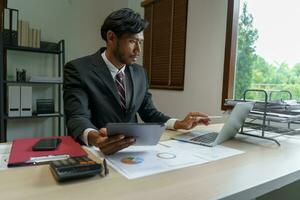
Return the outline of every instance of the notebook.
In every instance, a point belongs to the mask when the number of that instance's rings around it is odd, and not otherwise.
[[[203,130],[197,130],[189,132],[186,134],[177,135],[171,138],[178,140],[186,142],[198,144],[207,146],[212,147],[230,139],[234,137],[242,126],[252,108],[253,108],[254,102],[240,102],[242,103],[237,103],[231,113],[228,120],[226,122],[220,132],[214,132]]]

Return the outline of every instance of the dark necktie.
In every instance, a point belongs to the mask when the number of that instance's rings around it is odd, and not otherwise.
[[[116,73],[116,78],[115,80],[117,88],[118,93],[120,97],[121,103],[121,107],[125,113],[126,109],[126,99],[125,94],[124,79],[123,81],[124,77],[124,73],[122,71],[118,71],[117,75]]]

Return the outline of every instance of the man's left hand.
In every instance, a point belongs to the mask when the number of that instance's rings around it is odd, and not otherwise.
[[[174,128],[177,129],[191,129],[200,124],[208,125],[210,123],[210,119],[209,119],[207,114],[200,112],[191,112],[182,120],[177,120],[174,125]]]

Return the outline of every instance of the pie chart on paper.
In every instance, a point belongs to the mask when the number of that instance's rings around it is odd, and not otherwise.
[[[126,156],[128,157],[123,157],[121,160],[122,163],[132,165],[141,163],[145,160],[143,158],[135,156]]]

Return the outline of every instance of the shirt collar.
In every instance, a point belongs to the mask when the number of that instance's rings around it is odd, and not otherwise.
[[[101,55],[109,70],[113,76],[114,78],[116,74],[120,71],[124,73],[125,75],[124,71],[125,72],[126,65],[123,65],[125,66],[120,69],[120,70],[111,63],[106,56],[105,52],[107,51],[104,51]]]

